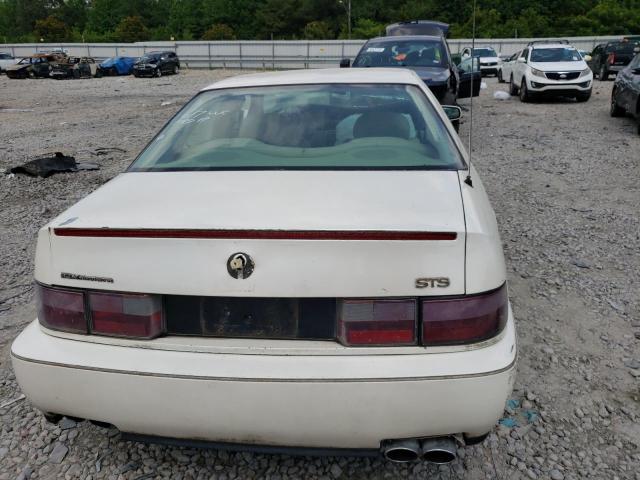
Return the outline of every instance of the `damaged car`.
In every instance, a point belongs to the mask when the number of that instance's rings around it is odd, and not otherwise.
[[[506,270],[496,219],[482,183],[449,119],[461,113],[459,107],[443,107],[421,78],[411,69],[361,68],[278,72],[230,77],[201,90],[163,127],[128,169],[40,228],[34,260],[38,315],[12,343],[11,356],[17,381],[28,399],[53,422],[65,415],[114,426],[129,440],[174,442],[192,445],[309,454],[383,455],[389,461],[453,462],[460,447],[482,441],[502,415],[514,381],[517,349],[514,320],[507,295]]]
[[[68,57],[63,53],[49,53],[45,54],[37,54],[23,58],[15,64],[7,67],[6,71],[7,77],[14,79],[37,78],[48,78],[50,73],[57,64],[61,62],[66,62]]]
[[[94,58],[90,57],[68,57],[66,61],[57,63],[53,65],[49,75],[51,78],[58,79],[68,79],[72,78],[76,79],[85,78],[100,77],[103,75],[97,70],[97,65]]]
[[[165,51],[163,52],[150,52],[141,57],[135,64],[133,68],[133,75],[136,77],[141,77],[145,76],[152,77],[159,77],[165,74],[178,74],[180,67],[180,61],[178,56],[172,51]]]
[[[133,73],[134,64],[140,59],[137,57],[126,57],[120,56],[118,57],[112,57],[105,60],[98,65],[98,72],[103,76],[129,75]]]

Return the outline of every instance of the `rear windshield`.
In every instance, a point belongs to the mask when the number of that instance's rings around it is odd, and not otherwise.
[[[552,48],[534,48],[531,52],[531,56],[530,60],[533,62],[557,62],[578,61],[582,61],[583,59],[579,52],[574,47],[556,47]]]
[[[460,155],[449,133],[424,94],[418,87],[409,85],[324,84],[320,85],[258,87],[206,91],[198,95],[170,121],[130,167],[130,171],[245,169],[378,169],[456,169],[464,167]]]
[[[389,41],[381,42],[370,42],[365,45],[355,60],[353,66],[356,67],[396,67],[400,66],[429,67],[441,67],[446,66],[447,62],[445,50],[442,41],[434,40],[404,40],[393,42]]]
[[[632,54],[634,53],[634,49],[640,44],[633,42],[622,42],[620,43],[612,44],[607,47],[606,52],[609,53]]]

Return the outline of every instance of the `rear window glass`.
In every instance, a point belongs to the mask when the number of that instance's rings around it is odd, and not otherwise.
[[[354,61],[353,67],[396,67],[400,66],[433,67],[442,67],[447,65],[447,59],[445,49],[442,41],[436,40],[404,40],[400,41],[369,42],[362,49]]]
[[[463,166],[459,152],[443,122],[420,88],[410,85],[323,84],[319,85],[256,87],[206,91],[198,95],[170,121],[130,167],[130,171],[245,169],[349,169],[372,168],[403,169],[457,169]]]
[[[620,42],[622,43],[613,44],[608,46],[606,51],[609,53],[632,54],[634,53],[634,49],[639,45],[637,43],[629,42]]]

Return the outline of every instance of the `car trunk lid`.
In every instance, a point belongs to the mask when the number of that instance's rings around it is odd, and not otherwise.
[[[465,224],[458,177],[455,171],[269,171],[135,172],[122,174],[49,223],[49,262],[40,262],[35,276],[40,282],[84,288],[179,295],[234,297],[270,297],[275,298],[446,295],[464,293]],[[235,253],[245,253],[256,265],[251,274],[238,279],[229,274],[228,263]],[[448,287],[440,287],[426,281],[427,287],[415,288],[418,278],[449,278]]]

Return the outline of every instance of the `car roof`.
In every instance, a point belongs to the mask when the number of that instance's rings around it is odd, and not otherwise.
[[[421,85],[421,80],[411,69],[403,68],[334,68],[330,69],[316,69],[281,71],[242,75],[226,78],[203,89],[203,91],[207,90],[261,86],[320,84],[350,83],[389,84],[404,84]]]
[[[439,41],[443,41],[443,36],[427,35],[398,35],[396,36],[391,36],[375,37],[370,39],[365,43],[367,44],[371,42],[395,42],[405,40],[424,40]]]

